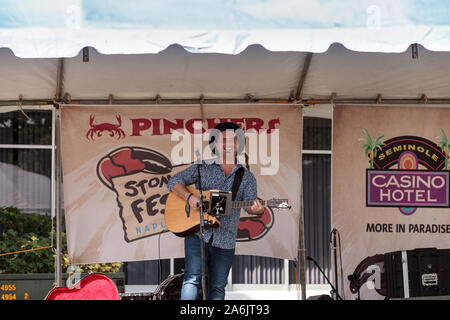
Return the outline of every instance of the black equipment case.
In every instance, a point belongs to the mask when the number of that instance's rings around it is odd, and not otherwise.
[[[386,298],[405,298],[435,296],[450,295],[450,249],[439,250],[435,248],[422,248],[413,250],[392,252],[384,254],[384,269],[386,289]]]

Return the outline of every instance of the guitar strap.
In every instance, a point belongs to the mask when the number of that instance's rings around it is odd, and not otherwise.
[[[232,188],[232,201],[236,200],[235,199],[241,183],[245,170],[243,167],[241,167],[236,171],[235,175]]]

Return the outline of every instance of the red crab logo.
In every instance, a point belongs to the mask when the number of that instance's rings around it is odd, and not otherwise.
[[[118,124],[103,123],[99,124],[94,124],[94,120],[95,116],[91,114],[89,124],[91,128],[87,131],[86,136],[87,139],[94,139],[96,133],[97,137],[101,137],[102,136],[102,132],[107,131],[111,134],[108,135],[113,138],[117,133],[118,139],[126,137],[124,131],[120,128],[122,124],[121,118],[120,115],[116,115],[116,118],[118,122]]]

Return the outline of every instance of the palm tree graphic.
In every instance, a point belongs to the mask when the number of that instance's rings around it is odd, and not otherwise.
[[[364,143],[362,147],[365,151],[366,155],[370,158],[370,169],[373,169],[374,166],[373,163],[374,158],[377,154],[377,149],[381,149],[381,147],[386,144],[380,140],[384,137],[384,135],[380,135],[375,138],[375,140],[373,140],[367,130],[363,128],[363,131],[365,135],[365,138],[360,138],[359,141],[363,141]]]
[[[449,153],[450,141],[447,137],[445,133],[442,128],[440,129],[441,133],[441,141],[439,142],[439,146],[440,146],[445,155],[445,166],[444,170],[447,170],[448,168],[448,157]]]

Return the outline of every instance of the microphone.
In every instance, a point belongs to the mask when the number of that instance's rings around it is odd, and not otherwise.
[[[350,274],[352,275],[348,275],[347,279],[350,281],[357,280],[361,279],[360,278],[360,275],[358,274]]]
[[[337,229],[335,228],[333,228],[330,233],[330,237],[329,240],[331,248],[333,248],[333,241],[335,241],[336,233],[337,233]],[[334,240],[333,238],[334,235]],[[334,244],[335,246],[335,243]]]
[[[332,284],[331,282],[326,275],[322,269],[313,257],[309,256],[306,256],[306,258],[308,261],[312,261],[316,266],[322,274],[327,281],[331,287],[334,293],[336,293],[336,297],[340,299],[338,300],[343,300],[342,298],[336,290],[336,289]]]

